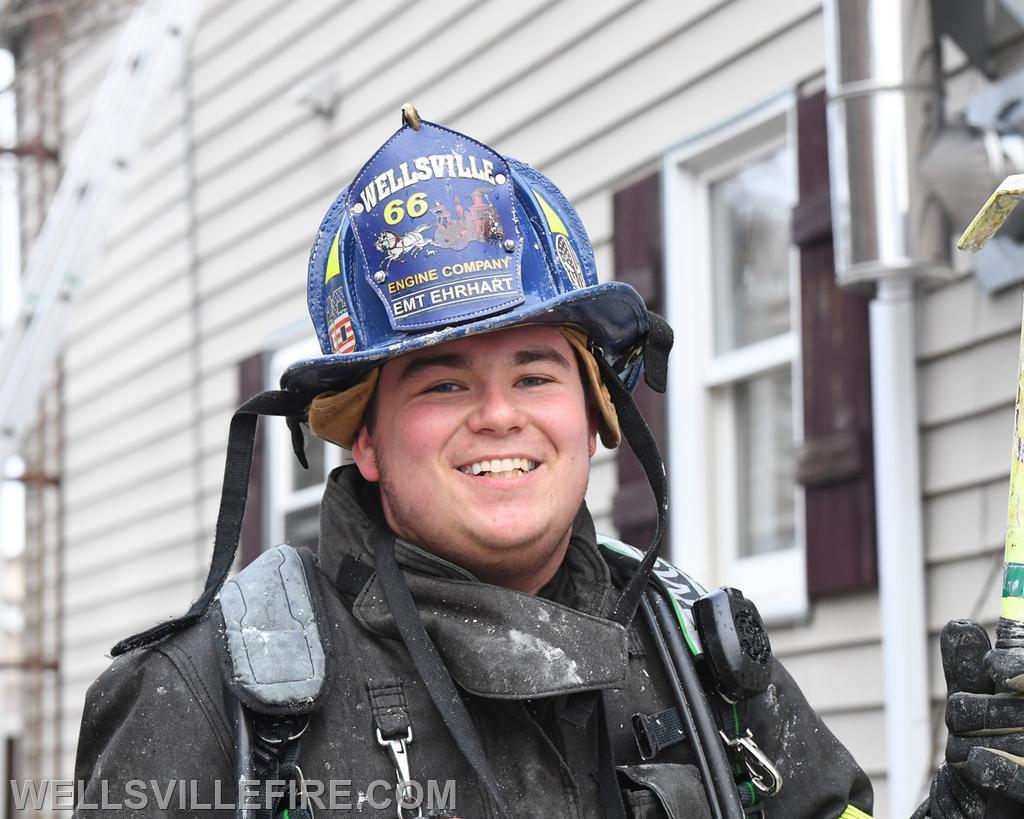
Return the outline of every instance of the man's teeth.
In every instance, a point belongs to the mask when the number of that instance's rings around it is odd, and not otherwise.
[[[533,461],[522,458],[507,458],[503,459],[484,460],[459,468],[462,472],[473,475],[488,474],[495,476],[505,476],[526,474],[536,468],[539,464]]]

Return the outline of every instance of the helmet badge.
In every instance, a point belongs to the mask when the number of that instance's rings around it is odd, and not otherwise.
[[[423,120],[418,129],[407,123],[369,160],[349,188],[345,205],[351,220],[356,252],[362,255],[367,278],[386,309],[393,329],[406,331],[444,326],[505,311],[523,301],[521,274],[521,232],[507,160],[479,142]]]

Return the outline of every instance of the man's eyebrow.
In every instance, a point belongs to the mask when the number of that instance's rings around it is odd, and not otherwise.
[[[521,366],[544,361],[551,362],[566,369],[570,369],[570,365],[567,359],[559,352],[553,348],[549,347],[538,347],[518,351],[515,355],[513,361],[515,366]]]
[[[406,380],[427,369],[434,367],[445,367],[461,369],[469,369],[470,361],[467,356],[455,353],[448,353],[417,358],[407,364],[402,371],[399,377],[399,381]]]

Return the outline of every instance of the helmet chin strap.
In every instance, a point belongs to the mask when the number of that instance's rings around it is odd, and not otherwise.
[[[230,424],[225,468],[215,534],[213,557],[203,591],[185,614],[122,640],[111,649],[111,656],[117,656],[133,649],[151,645],[195,623],[206,613],[226,579],[233,564],[241,532],[242,522],[248,491],[254,443],[258,417],[262,415],[287,417],[296,456],[304,467],[308,466],[304,455],[302,433],[299,424],[309,402],[298,393],[287,391],[265,391],[248,400],[235,412]]]
[[[641,464],[657,503],[657,516],[655,534],[643,557],[611,610],[609,618],[627,627],[634,617],[652,571],[667,524],[668,498],[666,472],[656,441],[633,398],[599,348],[592,344],[592,350],[616,410],[622,432]],[[674,337],[670,326],[657,314],[649,313],[650,329],[644,345],[645,380],[651,388],[664,393],[667,379],[667,361]]]

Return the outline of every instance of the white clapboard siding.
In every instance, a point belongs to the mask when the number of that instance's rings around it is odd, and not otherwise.
[[[1008,489],[1006,477],[1001,476],[991,482],[981,483],[954,491],[934,495],[928,498],[924,506],[924,526],[926,553],[929,562],[934,563],[970,556],[982,551],[1002,549],[1005,533]]]
[[[1010,435],[1013,428],[1013,408],[1014,382],[1011,374],[1005,405],[969,417],[924,429],[921,436],[923,473],[923,489],[927,495],[964,488],[993,480],[1009,473]],[[996,380],[1000,373],[993,373],[991,377]]]
[[[954,421],[980,413],[1004,407],[1007,402],[1007,384],[1013,385],[1016,372],[1016,361],[1019,344],[1018,326],[1014,326],[999,334],[994,333],[949,353],[936,355],[923,360],[919,369],[920,421],[926,427]]]
[[[984,340],[1003,335],[1020,328],[1021,314],[1021,298],[1017,288],[1009,288],[994,294],[985,292],[972,276],[964,276],[942,285],[937,285],[923,291],[917,301],[917,355],[924,360],[945,353],[960,351]]]

